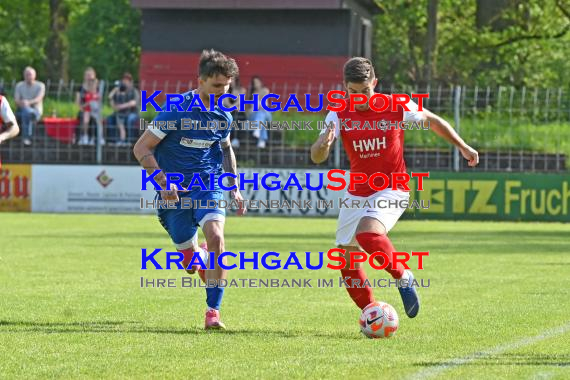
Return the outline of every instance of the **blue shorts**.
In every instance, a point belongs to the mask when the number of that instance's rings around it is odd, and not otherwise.
[[[170,236],[177,249],[187,249],[197,242],[197,232],[198,226],[203,227],[206,222],[212,220],[225,221],[225,209],[215,208],[206,208],[206,201],[213,200],[219,201],[224,199],[222,191],[203,191],[184,192],[179,192],[179,198],[192,198],[192,204],[196,201],[201,202],[203,206],[199,208],[182,208],[182,203],[179,201],[176,209],[158,208],[158,217],[161,224]],[[159,192],[156,199],[160,199]]]

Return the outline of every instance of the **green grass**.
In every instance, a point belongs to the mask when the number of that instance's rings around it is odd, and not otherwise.
[[[570,157],[570,123],[563,120],[536,123],[528,116],[509,119],[506,113],[500,114],[489,112],[476,115],[472,114],[461,119],[460,126],[461,135],[467,142],[481,151],[488,150],[508,150],[529,152],[556,153],[565,154]],[[286,142],[289,146],[306,147],[314,142],[320,132],[317,128],[317,122],[325,119],[326,113],[296,112],[277,112],[273,114],[273,121],[310,121],[313,130],[286,130],[276,133],[284,133]],[[411,147],[449,149],[449,144],[429,130],[411,130],[406,132],[406,146]],[[51,116],[54,111],[58,117],[76,117],[78,110],[74,103],[67,101],[57,101],[51,98],[46,98],[44,102],[44,114]],[[140,115],[147,121],[151,121],[157,113],[152,109]],[[104,110],[104,116],[112,114],[111,106],[105,105]],[[443,115],[448,121],[453,122],[453,115]]]
[[[58,117],[65,118],[72,118],[76,117],[79,111],[79,107],[73,102],[65,101],[60,101],[50,98],[45,98],[43,103],[44,111],[44,117],[50,117],[54,115]],[[104,104],[103,111],[103,115],[107,116],[113,113],[113,109],[107,104]]]
[[[492,115],[485,115],[476,118],[472,117],[461,119],[460,126],[460,135],[470,144],[480,150],[505,150],[548,153],[561,153],[570,156],[570,123],[561,121],[561,122],[535,123],[527,119],[509,122],[509,120]],[[304,130],[284,131],[287,143],[296,146],[306,146],[314,143],[320,132],[316,127],[317,121],[324,120],[325,114],[305,113],[279,112],[274,115],[274,120],[290,122],[304,120],[310,121],[315,130]],[[430,148],[438,148],[449,149],[450,145],[430,130],[414,129],[405,132],[405,143],[407,147]],[[453,116],[442,116],[453,124]]]
[[[358,312],[342,288],[318,289],[227,289],[222,312],[229,330],[221,334],[202,331],[205,297],[203,289],[140,289],[140,277],[181,279],[180,271],[140,271],[140,248],[172,248],[169,239],[153,216],[2,214],[0,245],[0,379],[15,378],[344,378],[348,379],[407,378],[459,358],[539,335],[544,331],[570,323],[570,225],[557,224],[402,221],[390,235],[399,250],[430,250],[423,272],[416,269],[416,278],[430,279],[432,286],[421,290],[422,310],[414,321],[406,318],[396,289],[375,289],[376,298],[394,305],[400,316],[400,328],[395,337],[388,340],[368,340],[359,333]],[[544,378],[562,379],[570,377],[570,332],[565,333],[441,371],[439,378]],[[331,249],[335,227],[335,219],[229,218],[226,227],[227,249],[235,251],[313,251]],[[338,278],[334,270],[307,271],[230,271],[231,278]],[[369,277],[386,276],[368,269]]]
[[[73,118],[77,117],[79,110],[78,106],[73,102],[57,100],[52,98],[44,98],[44,117],[50,117],[54,115],[58,117],[65,118]],[[153,109],[146,112],[141,113],[141,117],[148,121],[152,121],[156,114],[156,113]],[[104,118],[110,115],[114,112],[108,103],[104,103],[103,112]]]

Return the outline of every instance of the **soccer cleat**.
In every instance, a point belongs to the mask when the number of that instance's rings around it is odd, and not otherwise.
[[[414,277],[411,271],[407,270],[405,271],[408,273],[407,286],[400,286],[398,289],[400,293],[404,306],[405,311],[408,317],[412,318],[416,317],[419,311],[420,306],[420,302],[418,294],[416,288],[412,284]],[[405,281],[404,279],[399,281]]]
[[[220,321],[220,314],[218,310],[213,309],[209,309],[206,311],[205,320],[205,329],[207,330],[211,329],[216,330],[225,330],[226,328],[223,322]]]

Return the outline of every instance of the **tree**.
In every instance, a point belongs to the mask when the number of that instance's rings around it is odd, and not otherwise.
[[[47,60],[46,65],[47,73],[47,77],[55,81],[59,79],[68,80],[68,50],[67,41],[65,33],[68,25],[69,10],[68,5],[64,0],[49,0],[50,20],[49,36],[47,40],[46,51]]]
[[[510,0],[477,0],[476,5],[476,24],[479,29],[490,27],[492,31],[499,31],[503,30],[508,26],[506,20],[500,16],[508,9]]]
[[[489,1],[466,2],[461,0],[430,1],[426,11],[425,2],[403,1],[378,3],[385,11],[377,17],[375,32],[375,61],[384,83],[411,84],[439,83],[448,84],[462,84],[532,86],[570,86],[570,77],[565,74],[570,71],[570,62],[567,58],[570,48],[570,3],[562,0],[502,0],[493,2],[496,6],[486,7]]]
[[[70,47],[70,65],[71,77],[81,81],[85,67],[91,66],[96,69],[98,77],[111,80],[120,78],[123,72],[130,71],[136,78],[138,73],[140,53],[140,29],[141,17],[139,11],[132,8],[129,0],[99,0],[89,2],[85,8],[75,14],[70,21],[68,32]]]
[[[438,4],[438,0],[429,0],[427,10],[428,17],[427,20],[427,35],[425,49],[425,53],[424,74],[423,81],[426,84],[432,82],[432,75],[435,71],[435,62],[434,58],[437,46],[437,32]]]
[[[8,81],[22,79],[23,69],[27,66],[33,66],[37,70],[39,79],[45,76],[45,53],[44,49],[48,27],[49,11],[47,3],[30,0],[20,0],[18,1],[0,1],[0,17],[3,21],[0,24],[0,65],[0,78]]]

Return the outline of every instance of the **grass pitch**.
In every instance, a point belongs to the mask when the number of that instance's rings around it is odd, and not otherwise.
[[[174,249],[154,216],[0,214],[0,378],[431,378],[570,378],[570,225],[557,224],[401,221],[390,234],[398,250],[430,250],[423,272],[415,269],[416,278],[430,279],[430,288],[421,289],[422,309],[416,320],[406,318],[396,288],[375,289],[376,298],[394,305],[400,316],[400,328],[395,337],[387,340],[368,340],[359,333],[358,311],[342,288],[283,289],[249,288],[227,289],[222,310],[223,319],[230,330],[220,333],[202,331],[205,297],[204,289],[172,288],[156,289],[140,288],[140,277],[181,279],[182,271],[140,271],[141,247]],[[333,247],[335,219],[244,218],[228,218],[226,232],[228,251],[319,251]],[[326,269],[318,271],[254,270],[230,271],[233,278],[338,278],[338,272]],[[369,278],[387,278],[385,274],[368,269]]]

